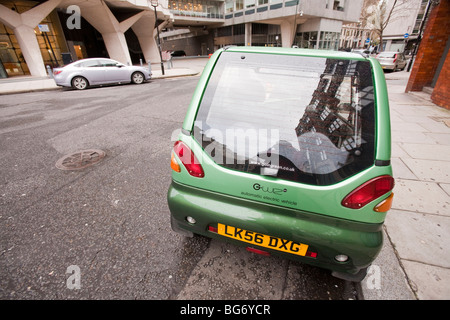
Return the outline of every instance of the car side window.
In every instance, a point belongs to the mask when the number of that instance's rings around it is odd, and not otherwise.
[[[115,67],[119,64],[115,61],[109,60],[100,60],[100,62],[101,66],[106,67]]]
[[[91,60],[89,61],[85,61],[79,64],[79,65],[77,66],[86,68],[89,67],[99,67],[100,65],[98,61],[96,60]]]

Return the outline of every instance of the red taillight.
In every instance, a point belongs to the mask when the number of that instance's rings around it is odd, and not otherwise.
[[[177,141],[174,146],[174,151],[185,167],[190,175],[196,177],[200,177],[198,178],[204,177],[204,172],[200,163],[197,159],[194,154],[188,146],[181,141]]]
[[[397,59],[398,55],[396,54],[395,53],[393,62],[395,62]]]
[[[54,70],[53,73],[55,75],[57,75],[61,73],[63,71],[61,70]]]
[[[359,209],[381,196],[387,193],[393,189],[394,185],[394,180],[391,176],[386,175],[380,176],[370,180],[357,188],[350,193],[343,199],[341,204],[346,207],[353,209]]]
[[[260,250],[255,248],[249,247],[247,247],[246,250],[250,252],[266,256],[270,256],[270,253],[266,251]]]

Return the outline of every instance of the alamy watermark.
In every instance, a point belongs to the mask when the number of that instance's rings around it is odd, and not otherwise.
[[[204,152],[218,164],[244,164],[248,159],[257,156],[265,162],[271,162],[273,165],[278,164],[279,144],[279,129],[227,129],[223,131],[218,129],[211,128],[204,131],[199,130],[194,131],[195,139],[202,145]],[[178,129],[172,132],[172,142],[178,141],[180,130]],[[183,163],[189,163],[192,159],[184,154]],[[202,162],[202,154],[196,154],[200,163]],[[252,163],[256,165],[261,163]]]
[[[77,29],[81,29],[81,10],[79,6],[75,5],[71,5],[67,7],[66,13],[71,15],[70,16],[66,21],[66,25],[69,30]]]
[[[79,266],[75,265],[72,265],[67,268],[66,273],[71,275],[67,278],[66,283],[67,288],[71,290],[76,289],[78,290],[81,289],[81,271]]]
[[[381,270],[380,266],[376,265],[372,265],[368,268],[367,272],[367,275],[364,281],[368,290],[380,290],[381,288]]]

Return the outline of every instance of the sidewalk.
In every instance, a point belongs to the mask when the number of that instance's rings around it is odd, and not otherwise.
[[[386,73],[390,102],[392,138],[392,165],[396,182],[393,206],[387,215],[384,228],[385,234],[385,244],[368,275],[361,284],[365,300],[432,299],[450,299],[450,145],[450,111],[432,104],[428,94],[420,92],[404,93],[409,74],[406,72]]]

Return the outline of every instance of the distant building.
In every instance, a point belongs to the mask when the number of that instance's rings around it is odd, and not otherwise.
[[[258,46],[275,46],[326,49],[338,50],[342,24],[358,21],[362,6],[363,0],[272,0],[224,0],[220,1],[204,0],[169,0],[168,7],[174,18],[173,24],[162,34],[164,50],[184,50],[187,55],[203,55],[212,52],[221,47],[229,45]]]
[[[419,32],[421,25],[425,23],[425,12],[431,0],[397,0],[391,16],[387,25],[383,32],[383,43],[381,47],[379,45],[379,35],[374,31],[374,27],[370,21],[370,15],[374,13],[379,2],[378,0],[364,0],[363,8],[358,22],[349,24],[343,26],[340,44],[341,48],[368,48],[377,46],[377,51],[395,51],[404,52],[409,55],[416,45]],[[394,0],[387,0],[386,5],[386,17],[391,10],[394,4]]]
[[[395,8],[387,26],[383,33],[383,51],[394,51],[405,52],[407,55],[411,53],[417,43],[417,40],[421,24],[425,24],[425,12],[431,0],[398,0]],[[388,0],[387,8],[390,9],[392,7],[394,0]]]

